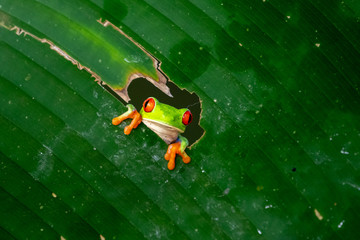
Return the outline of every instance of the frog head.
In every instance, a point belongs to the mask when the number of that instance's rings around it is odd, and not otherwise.
[[[174,142],[178,137],[179,133],[183,133],[185,131],[186,127],[190,123],[192,119],[192,115],[189,109],[185,108],[178,109],[169,105],[159,102],[155,97],[150,97],[144,101],[142,109],[140,110],[140,114],[143,120],[142,120],[147,126],[164,140],[168,144]]]

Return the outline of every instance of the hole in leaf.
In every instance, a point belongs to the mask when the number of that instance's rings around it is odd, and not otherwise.
[[[161,102],[170,105],[176,108],[187,108],[191,111],[193,119],[191,123],[187,126],[185,131],[182,135],[188,139],[190,146],[196,142],[202,137],[204,133],[204,129],[199,125],[200,121],[201,113],[201,108],[200,99],[195,93],[191,93],[184,89],[181,89],[172,82],[168,80],[167,85],[170,89],[171,93],[174,97],[170,97],[164,93],[151,83],[143,78],[139,78],[132,81],[128,87],[128,94],[130,98],[129,103],[133,104],[136,108],[136,109],[140,110],[144,101],[149,97],[153,97],[157,98]]]

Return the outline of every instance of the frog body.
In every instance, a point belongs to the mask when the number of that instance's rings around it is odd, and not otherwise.
[[[180,155],[185,163],[189,163],[191,159],[185,152],[185,150],[188,145],[188,140],[180,134],[185,131],[187,125],[191,122],[192,118],[191,111],[185,108],[179,109],[172,106],[159,102],[156,98],[150,97],[144,101],[142,109],[138,112],[134,106],[130,104],[127,105],[128,111],[121,115],[113,119],[112,123],[116,125],[120,124],[124,120],[128,118],[133,118],[132,122],[123,130],[126,135],[130,134],[131,130],[137,127],[142,122],[166,142],[169,146],[164,158],[168,161],[168,170],[173,170],[175,166],[175,161],[176,155]]]

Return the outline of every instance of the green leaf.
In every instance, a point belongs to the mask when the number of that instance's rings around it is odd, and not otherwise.
[[[148,0],[116,1],[106,0],[54,1],[36,0],[0,0],[0,163],[1,171],[0,186],[1,200],[0,239],[157,239],[358,239],[360,183],[360,90],[360,44],[360,6],[354,1],[263,1],[197,0],[169,2]],[[99,19],[110,21],[162,62],[162,70],[176,85],[200,96],[202,109],[201,125],[207,133],[187,152],[193,161],[185,166],[178,158],[175,170],[169,171],[163,158],[167,145],[142,124],[127,137],[123,133],[125,123],[115,128],[110,120],[127,109],[121,103],[93,80],[91,72],[96,73],[102,80],[123,86],[131,73],[139,72],[156,80],[158,75],[151,59],[135,44],[115,30],[100,24]],[[141,64],[127,65],[124,56],[144,56]],[[81,70],[65,57],[70,56],[87,69]],[[53,49],[58,46],[66,55]]]

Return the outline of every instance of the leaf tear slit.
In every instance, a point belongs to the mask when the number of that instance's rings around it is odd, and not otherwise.
[[[12,32],[15,32],[16,35],[26,37],[28,36],[37,41],[44,44],[48,44],[51,50],[55,51],[57,53],[61,56],[68,61],[69,61],[74,65],[80,70],[84,70],[88,72],[95,81],[99,84],[103,84],[103,82],[98,74],[93,71],[88,67],[81,64],[81,63],[71,56],[65,51],[51,41],[45,38],[41,38],[24,29],[19,27],[20,26],[10,26],[4,25],[6,24],[2,22],[1,21],[0,26]]]

